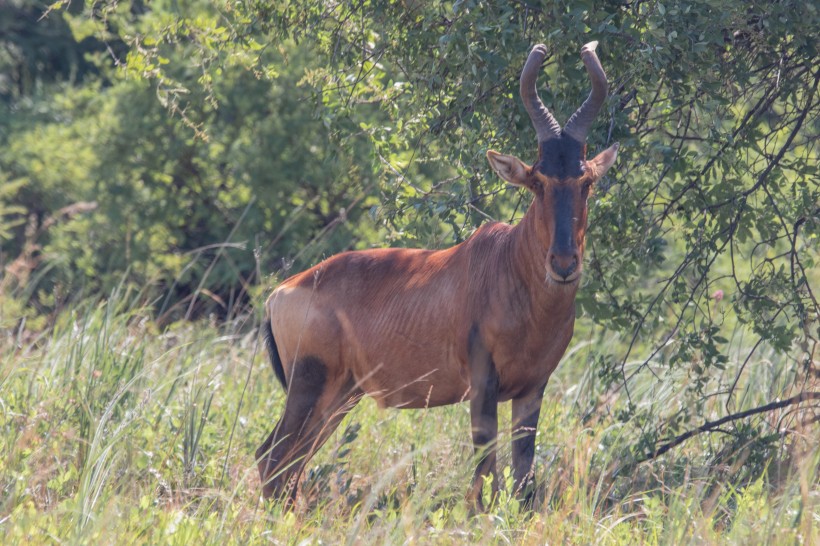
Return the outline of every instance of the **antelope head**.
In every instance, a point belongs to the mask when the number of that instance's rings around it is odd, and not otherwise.
[[[595,117],[607,97],[608,85],[605,73],[595,52],[597,42],[590,42],[581,49],[581,56],[592,84],[590,95],[572,116],[562,129],[538,96],[536,85],[537,76],[547,52],[545,45],[536,45],[529,55],[520,78],[520,95],[538,136],[538,159],[532,166],[528,166],[516,157],[489,150],[487,156],[492,167],[501,178],[514,185],[526,187],[536,196],[528,214],[534,214],[538,233],[546,252],[546,280],[561,284],[575,283],[581,276],[587,221],[587,200],[593,184],[602,177],[615,162],[618,149],[617,143],[590,160],[586,159],[586,137]]]

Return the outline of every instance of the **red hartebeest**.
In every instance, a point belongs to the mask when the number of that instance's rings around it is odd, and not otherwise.
[[[469,399],[473,441],[479,457],[470,497],[479,503],[483,477],[496,471],[497,403],[512,399],[514,478],[518,492],[531,489],[535,434],[544,389],[572,337],[575,317],[574,301],[583,264],[588,196],[591,186],[616,162],[617,143],[587,162],[585,155],[585,138],[608,93],[607,80],[592,42],[582,47],[581,56],[593,85],[590,95],[562,129],[537,95],[536,79],[547,50],[543,44],[533,47],[520,77],[520,93],[538,136],[539,159],[531,168],[515,157],[487,151],[490,166],[508,183],[528,188],[535,196],[527,212],[516,227],[501,223],[485,224],[463,243],[445,250],[379,249],[341,253],[283,282],[266,301],[265,335],[275,374],[288,392],[284,412],[278,424],[256,453],[265,497],[295,497],[298,478],[309,457],[322,445],[348,411],[366,393],[382,407],[423,408],[457,403]]]

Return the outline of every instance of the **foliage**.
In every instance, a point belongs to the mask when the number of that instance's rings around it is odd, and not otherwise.
[[[11,0],[0,5],[0,102],[19,101],[44,93],[44,87],[51,83],[60,82],[80,83],[88,74],[96,71],[90,57],[105,50],[104,44],[91,34],[77,41],[64,17],[42,17],[51,3],[39,0]],[[65,6],[68,12],[79,13],[82,9],[79,4]]]
[[[23,186],[24,180],[19,180],[12,182],[4,180],[0,186],[0,241],[11,238],[11,230],[16,227],[22,224],[23,220],[18,216],[26,211],[22,207],[8,204],[11,195],[15,194]]]
[[[366,212],[376,192],[368,140],[350,137],[342,145],[334,133],[347,127],[341,122],[332,132],[315,114],[315,104],[294,93],[312,62],[307,52],[286,44],[264,51],[266,61],[278,67],[276,87],[238,66],[220,66],[218,79],[201,88],[202,73],[185,66],[183,61],[193,54],[192,47],[180,42],[158,62],[168,66],[175,85],[192,88],[187,99],[200,105],[198,110],[181,108],[169,116],[172,101],[142,78],[134,78],[136,59],[129,60],[128,71],[114,70],[98,57],[99,73],[79,86],[56,85],[50,95],[6,102],[12,130],[0,155],[3,172],[25,184],[10,203],[34,219],[38,231],[49,214],[75,203],[95,202],[96,209],[53,227],[38,242],[38,255],[51,267],[37,288],[55,299],[41,298],[35,290],[33,303],[48,309],[77,293],[93,294],[110,290],[124,278],[141,286],[155,284],[155,294],[164,296],[156,311],[176,316],[215,310],[224,316],[247,301],[262,269],[303,267],[332,252],[354,246],[372,232]],[[126,10],[123,22],[152,28],[167,19],[163,12],[148,12],[138,17]],[[21,227],[4,250],[7,261],[25,252],[27,240]],[[85,21],[54,11],[48,17],[66,17],[81,44]]]

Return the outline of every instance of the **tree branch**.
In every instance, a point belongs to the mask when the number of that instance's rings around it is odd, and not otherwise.
[[[709,432],[726,423],[748,417],[754,415],[767,412],[803,402],[807,400],[820,400],[820,392],[802,392],[799,394],[787,399],[769,403],[759,407],[728,415],[715,421],[708,421],[699,427],[688,431],[676,437],[635,462],[636,465],[658,457],[664,454],[684,442],[690,438],[703,432]]]

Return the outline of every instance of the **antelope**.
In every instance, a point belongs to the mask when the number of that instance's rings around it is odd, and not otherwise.
[[[616,162],[618,143],[586,161],[586,136],[609,91],[606,76],[595,51],[598,42],[590,42],[580,52],[593,89],[562,129],[538,96],[536,80],[547,51],[543,44],[533,46],[520,77],[520,95],[538,137],[538,160],[530,167],[517,158],[490,150],[486,153],[491,167],[505,182],[531,190],[534,199],[518,224],[491,223],[483,225],[463,243],[444,250],[404,249],[375,249],[340,253],[282,282],[267,299],[263,332],[274,373],[287,392],[284,413],[256,454],[264,495],[294,503],[299,476],[310,459],[364,394],[375,399],[379,407],[426,408],[469,401],[473,444],[478,462],[468,496],[480,509],[484,477],[492,476],[492,494],[497,494],[495,442],[498,428],[497,405],[511,399],[513,476],[516,494],[530,503],[534,486],[535,433],[545,387],[571,340],[575,318],[575,297],[583,267],[588,196],[592,186]]]

